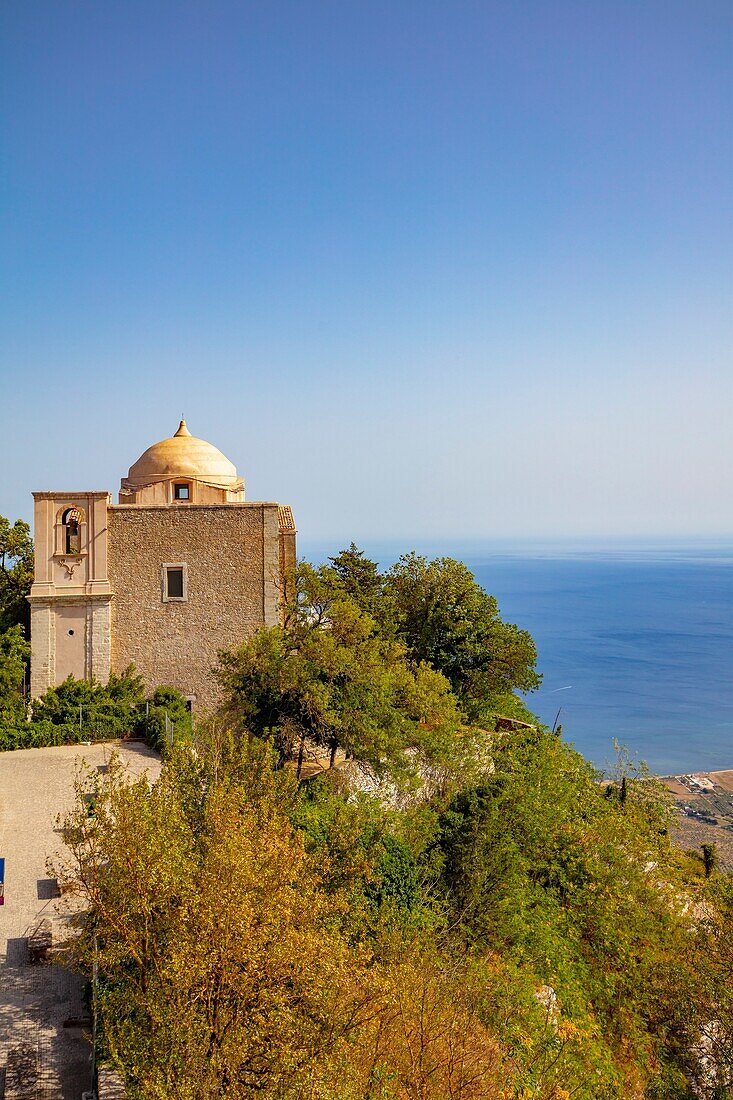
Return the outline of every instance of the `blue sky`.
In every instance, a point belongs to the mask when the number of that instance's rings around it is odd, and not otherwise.
[[[591,537],[637,539],[732,535],[733,9],[729,2],[409,2],[85,2],[12,0],[0,10],[2,293],[0,304],[0,513],[30,517],[32,489],[116,488],[144,447],[174,431],[180,416],[235,461],[252,498],[292,502],[303,538],[331,540]]]

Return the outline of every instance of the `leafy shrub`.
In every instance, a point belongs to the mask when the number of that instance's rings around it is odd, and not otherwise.
[[[421,896],[418,879],[416,861],[408,845],[401,839],[386,833],[382,839],[383,850],[375,867],[377,878],[375,882],[367,886],[366,896],[378,906],[391,905],[410,911],[420,904]]]
[[[25,722],[17,725],[0,727],[0,751],[9,751],[17,749],[36,748],[78,743],[82,741],[103,738],[92,738],[84,731],[80,731],[79,725],[63,724],[55,724],[45,720],[37,722]]]
[[[18,704],[4,709],[0,705],[0,751],[120,739],[134,735],[144,735],[153,748],[163,751],[166,747],[166,714],[172,722],[176,742],[190,736],[191,725],[184,698],[172,687],[158,688],[146,702],[143,681],[131,665],[118,675],[113,672],[106,686],[94,679],[78,680],[71,676],[33,702],[31,720],[25,721],[25,708],[17,692]],[[25,647],[22,637],[12,640]],[[12,657],[20,650],[14,643]],[[0,640],[14,633],[9,630]]]
[[[54,724],[63,724],[89,726],[89,736],[106,737],[119,737],[136,731],[140,721],[140,708],[144,701],[144,691],[142,679],[135,675],[133,666],[129,666],[120,676],[113,674],[105,687],[96,678],[77,680],[71,675],[59,685],[50,689],[33,704],[32,721],[48,721]]]
[[[191,732],[191,716],[187,708],[186,701],[179,691],[165,684],[155,689],[146,706],[146,712],[140,721],[140,730],[144,735],[149,745],[164,755],[175,744],[187,739]],[[171,722],[171,728],[167,727],[166,718]],[[172,735],[172,745],[170,740]]]

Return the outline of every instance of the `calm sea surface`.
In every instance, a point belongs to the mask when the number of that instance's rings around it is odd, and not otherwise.
[[[528,706],[551,726],[558,715],[565,737],[601,768],[612,761],[614,737],[661,775],[693,770],[733,768],[733,548],[632,551],[614,553],[541,551],[507,553],[473,544],[461,549],[455,546],[417,548],[430,556],[444,554],[464,559],[485,589],[497,597],[503,618],[528,629],[536,641],[543,680],[541,689],[527,698]],[[396,555],[389,547],[365,545],[365,551],[387,565]],[[313,561],[336,552],[333,547],[312,555],[303,550]]]

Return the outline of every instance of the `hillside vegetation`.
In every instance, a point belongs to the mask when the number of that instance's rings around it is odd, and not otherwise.
[[[222,711],[170,752],[159,782],[130,781],[122,771],[80,780],[79,805],[64,826],[69,858],[57,871],[87,912],[73,948],[77,964],[90,974],[97,963],[100,1054],[122,1070],[131,1098],[263,1097],[271,1100],[487,1100],[730,1097],[733,1045],[731,880],[670,846],[670,798],[653,779],[632,771],[621,756],[615,782],[603,785],[588,762],[539,723],[494,734],[495,715],[528,716],[516,693],[537,686],[534,645],[527,634],[504,621],[461,563],[407,556],[384,575],[353,546],[325,568],[302,567],[284,626],[264,629],[222,658],[217,674],[226,698]],[[384,778],[405,797],[390,802],[354,790],[351,761]],[[320,753],[323,775],[299,782],[305,758]],[[440,779],[427,790],[426,771]]]

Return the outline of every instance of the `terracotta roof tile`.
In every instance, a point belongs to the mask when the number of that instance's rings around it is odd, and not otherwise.
[[[296,527],[291,506],[279,505],[278,512],[279,527],[280,531],[295,531]]]

